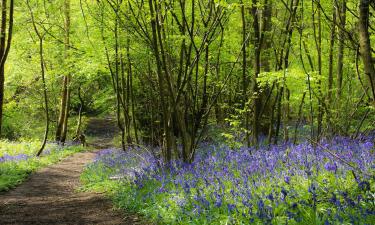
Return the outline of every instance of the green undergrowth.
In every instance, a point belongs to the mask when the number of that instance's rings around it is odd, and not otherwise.
[[[55,163],[72,154],[83,151],[85,149],[80,146],[72,146],[64,147],[53,144],[48,144],[40,157],[34,157],[40,146],[40,142],[36,141],[18,142],[0,141],[0,192],[8,191],[10,189],[21,183],[33,172],[39,169]]]
[[[155,202],[144,202],[140,199],[136,198],[132,193],[134,193],[134,190],[130,183],[123,180],[112,180],[108,179],[108,174],[103,173],[103,177],[99,176],[96,176],[97,173],[90,169],[86,169],[81,176],[81,182],[83,185],[79,191],[90,192],[104,193],[107,197],[111,199],[113,204],[116,209],[124,210],[128,213],[133,213],[139,215],[146,220],[152,221],[152,224],[164,224],[160,218],[155,217],[155,212],[159,211],[156,206]],[[158,199],[161,201],[163,199]]]

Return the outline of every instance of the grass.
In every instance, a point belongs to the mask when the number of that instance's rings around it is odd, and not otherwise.
[[[87,167],[81,177],[86,189],[99,191],[108,193],[119,208],[142,214],[156,223],[165,224],[357,224],[372,224],[375,220],[375,156],[373,138],[366,138],[355,140],[337,137],[333,140],[320,142],[326,148],[314,147],[307,143],[288,145],[274,146],[257,150],[245,148],[239,149],[231,149],[225,146],[209,145],[202,146],[194,163],[190,165],[175,161],[164,167],[159,167],[158,162],[147,152],[141,153],[140,149],[123,152],[117,149],[110,149],[100,152],[94,162]],[[343,160],[339,160],[327,152],[327,148]],[[349,162],[350,166],[341,161]]]
[[[0,141],[0,192],[6,191],[23,182],[27,178],[29,174],[39,169],[55,163],[68,156],[84,150],[84,148],[77,146],[62,147],[55,144],[48,144],[41,157],[34,157],[41,143],[36,141],[26,142],[18,142]]]

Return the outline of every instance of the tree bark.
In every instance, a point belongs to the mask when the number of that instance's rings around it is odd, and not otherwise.
[[[336,6],[337,10],[337,13],[341,30],[340,28],[338,37],[339,41],[339,44],[337,64],[337,98],[339,101],[341,94],[342,90],[343,74],[343,65],[344,53],[345,35],[345,31],[344,31],[346,24],[346,0],[340,0],[340,4]]]
[[[359,10],[359,30],[360,46],[360,50],[362,59],[364,66],[364,71],[368,78],[370,88],[372,91],[372,102],[375,103],[375,74],[374,61],[372,57],[370,39],[369,30],[368,32],[369,22],[369,17],[370,13],[369,10],[370,0],[362,0],[360,1]]]
[[[80,133],[81,135],[82,120],[82,116],[85,105],[84,104],[84,99],[82,98],[81,91],[81,84],[78,89],[78,97],[80,102],[80,106],[79,108],[77,124],[75,133],[75,137],[79,137]]]
[[[259,89],[257,81],[258,76],[260,72],[260,61],[261,51],[260,34],[260,30],[258,12],[258,6],[257,8],[258,1],[256,0],[252,0],[252,6],[251,10],[253,18],[253,27],[254,31],[253,35],[254,41],[254,62],[253,66],[254,70],[253,81],[253,87],[252,87],[254,102],[253,106],[252,137],[253,145],[258,146],[259,130],[259,112],[261,99],[260,98],[260,94],[258,93]]]
[[[2,0],[1,9],[1,19],[0,36],[1,34],[0,41],[0,55],[1,59],[0,64],[0,139],[2,134],[2,132],[1,134],[2,128],[3,106],[4,102],[4,94],[5,72],[5,63],[7,59],[11,44],[13,27],[13,22],[14,4],[14,0],[10,0],[9,13],[9,19],[8,36],[7,33],[7,0]]]
[[[328,83],[328,91],[326,99],[327,110],[326,117],[326,122],[328,130],[331,131],[333,127],[330,121],[331,121],[331,112],[333,85],[334,80],[333,77],[334,57],[335,42],[336,28],[336,9],[334,5],[333,6],[333,13],[331,27],[329,51],[329,56]]]
[[[241,7],[241,11],[242,31],[242,41],[243,45],[242,50],[242,107],[244,111],[245,125],[246,139],[247,145],[249,148],[251,144],[250,140],[249,121],[250,114],[249,116],[249,109],[246,103],[248,99],[247,92],[248,87],[247,62],[247,45],[246,36],[247,36],[245,8],[243,1],[241,1],[242,6]]]
[[[61,96],[60,113],[57,126],[56,135],[56,141],[63,143],[65,142],[67,134],[68,128],[68,124],[70,100],[70,78],[71,76],[69,71],[68,70],[68,74],[65,74],[63,80],[63,90]],[[64,42],[65,50],[65,60],[69,60],[70,38],[70,0],[65,0],[64,5],[64,12],[65,20],[64,24],[65,32],[65,38]]]
[[[33,27],[39,41],[39,51],[40,65],[41,75],[43,86],[44,103],[46,119],[45,122],[45,132],[41,147],[39,149],[36,155],[36,156],[40,156],[44,149],[46,145],[47,140],[49,131],[49,109],[48,102],[47,87],[45,79],[45,73],[44,58],[44,54],[43,41],[45,33],[43,34],[40,33],[36,25],[36,24],[33,12],[29,3],[29,0],[27,0],[27,2],[26,3],[29,9],[30,14]]]
[[[149,8],[151,16],[152,39],[152,47],[156,61],[158,81],[158,85],[161,107],[162,105],[162,112],[163,128],[164,132],[163,137],[165,140],[165,144],[163,147],[163,153],[166,161],[171,161],[171,146],[172,146],[170,134],[170,130],[168,124],[169,118],[168,107],[165,101],[166,97],[165,96],[165,91],[164,78],[162,64],[160,57],[158,42],[157,27],[157,22],[155,13],[155,9],[154,5],[153,0],[149,0]]]

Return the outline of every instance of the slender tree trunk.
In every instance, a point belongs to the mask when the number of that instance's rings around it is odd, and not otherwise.
[[[115,79],[118,86],[117,93],[116,91],[117,107],[118,105],[117,113],[118,127],[120,128],[121,132],[123,150],[125,151],[126,149],[126,143],[131,144],[132,141],[130,133],[130,126],[129,103],[128,99],[129,81],[129,72],[125,78],[125,66],[122,54],[121,53],[118,57],[118,35],[115,35],[117,40],[116,43],[116,51],[115,58],[119,57],[120,63],[121,73],[121,86],[119,81],[120,79],[118,74]],[[116,63],[118,63],[118,59],[115,59]],[[123,115],[122,118],[122,124],[121,121],[121,115]]]
[[[68,128],[68,124],[70,105],[70,101],[71,87],[70,89],[71,76],[70,71],[68,71],[67,78],[67,85],[66,100],[65,111],[65,115],[62,132],[61,141],[61,142],[65,143],[67,136]],[[70,52],[69,54],[70,46],[70,28],[71,30],[70,21],[70,0],[65,0],[65,10],[64,8],[65,14],[65,49],[66,59],[70,60]]]
[[[313,27],[314,35],[314,39],[316,47],[318,62],[318,75],[319,75],[317,79],[318,81],[318,92],[319,96],[318,101],[317,130],[317,138],[318,140],[320,136],[322,131],[322,122],[323,114],[322,101],[323,97],[321,89],[322,64],[322,50],[321,45],[322,39],[321,18],[321,10],[318,6],[317,11],[317,19],[315,16],[315,4],[321,5],[320,4],[320,0],[312,0],[312,7],[313,11],[312,16]],[[317,1],[317,3],[314,2]]]
[[[158,42],[157,29],[157,22],[155,13],[155,9],[154,5],[153,0],[149,0],[149,8],[151,17],[152,39],[152,49],[153,49],[157,67],[158,85],[159,92],[161,107],[162,105],[162,117],[164,133],[162,138],[165,139],[165,144],[163,147],[163,154],[167,162],[171,160],[171,150],[172,144],[171,142],[170,131],[168,123],[169,119],[168,106],[165,101],[167,99],[165,95],[165,91],[164,78],[162,64],[160,57]]]
[[[78,96],[80,103],[79,111],[78,116],[77,124],[75,133],[75,137],[79,137],[80,133],[81,135],[82,119],[82,115],[84,108],[84,101],[81,94],[81,84],[78,89]]]
[[[39,37],[39,51],[40,61],[41,73],[43,85],[44,102],[45,106],[45,113],[46,117],[45,124],[45,132],[42,144],[37,154],[37,156],[40,156],[44,149],[47,141],[49,130],[49,110],[48,101],[47,88],[45,78],[45,72],[43,52],[43,37]]]
[[[336,29],[336,12],[334,4],[333,6],[333,13],[331,27],[330,41],[329,54],[329,58],[328,85],[328,90],[326,102],[327,108],[326,122],[329,130],[333,129],[332,128],[332,124],[330,123],[331,119],[330,120],[331,111],[333,84],[333,72],[334,54],[333,56],[334,50],[335,41]]]
[[[283,123],[284,133],[284,139],[285,143],[289,142],[289,132],[288,128],[290,113],[290,90],[287,88],[286,88],[284,96],[285,100],[284,107],[284,119]]]
[[[272,21],[271,23],[272,15],[272,0],[265,0],[265,4],[264,9],[262,15],[262,21],[263,27],[262,25],[261,42],[262,47],[261,63],[262,67],[265,72],[269,72],[270,70],[270,60],[271,52],[270,52],[272,44],[272,34],[271,36],[272,28]]]
[[[280,89],[278,96],[279,94],[279,96],[277,104],[277,113],[276,126],[274,142],[275,146],[278,142],[279,133],[280,129],[281,121],[281,116],[282,100],[284,92],[284,88],[283,85]]]
[[[243,45],[242,50],[242,108],[244,109],[245,125],[246,139],[247,145],[249,148],[251,144],[250,140],[249,121],[250,118],[248,105],[246,105],[247,99],[248,98],[247,93],[248,85],[247,64],[247,47],[246,38],[247,34],[246,23],[245,6],[243,2],[243,1],[240,2],[242,3],[241,10],[242,31],[242,41]]]
[[[125,126],[127,138],[126,137],[127,141],[128,144],[132,143],[131,130],[131,120],[130,111],[131,102],[130,104],[131,96],[131,80],[132,74],[130,60],[128,53],[129,55],[129,46],[127,46],[127,52],[128,64],[126,84],[124,82],[123,86],[123,90],[122,88],[124,95],[123,96],[124,102],[125,100],[124,114],[126,113],[125,118]],[[122,56],[121,59],[122,61]]]
[[[57,126],[56,135],[56,141],[64,143],[66,139],[68,128],[69,109],[70,101],[70,73],[68,70],[68,74],[65,75],[63,81],[63,89],[61,97],[60,112]],[[65,34],[65,39],[64,43],[65,47],[65,60],[69,60],[70,32],[70,0],[65,0],[64,6],[65,24],[64,22]]]
[[[130,54],[130,42],[128,37],[127,42],[127,53],[128,65],[129,83],[130,95],[131,105],[133,125],[134,132],[135,138],[136,143],[139,144],[139,140],[137,126],[135,112],[135,104],[133,80],[133,74],[131,61]]]
[[[123,67],[124,67],[122,54],[119,54],[119,19],[117,16],[120,6],[119,0],[117,2],[115,13],[116,14],[114,34],[115,42],[115,68],[114,77],[116,88],[115,90],[116,94],[116,112],[117,124],[121,132],[121,143],[123,151],[126,151],[126,143],[131,143],[130,133],[128,131],[129,124],[129,120],[128,107],[126,99],[126,90],[125,73]],[[120,71],[121,73],[121,85],[120,82]],[[123,117],[121,117],[121,108],[122,110]]]
[[[334,6],[333,12],[331,28],[330,40],[329,55],[329,62],[328,81],[328,97],[327,95],[328,104],[330,104],[332,99],[333,78],[333,57],[335,41],[336,29],[336,11]]]
[[[276,89],[276,96],[274,101],[272,105],[271,112],[269,128],[268,135],[268,143],[270,147],[272,143],[272,141],[273,134],[274,130],[275,114],[275,109],[277,108],[277,104],[279,100],[280,97],[279,84],[276,84],[277,88]]]
[[[304,102],[306,94],[306,90],[303,94],[300,105],[299,104],[298,116],[297,121],[295,126],[294,135],[294,139],[293,143],[296,144],[297,142],[297,137],[298,129],[301,119],[303,107]]]
[[[224,38],[224,28],[221,24],[220,46],[219,44],[219,46],[217,58],[216,69],[216,77],[217,81],[220,81],[220,77],[221,67],[220,63],[221,61],[221,50],[223,46]],[[223,117],[224,117],[222,108],[221,107],[221,97],[219,96],[215,104],[215,112],[217,124],[222,125],[223,123]]]
[[[63,126],[65,115],[65,110],[67,102],[67,85],[68,81],[66,76],[64,76],[63,81],[63,90],[61,96],[60,112],[57,126],[56,133],[56,141],[60,142],[61,140],[61,138]]]
[[[253,22],[254,36],[253,34],[254,42],[254,62],[253,69],[254,67],[253,83],[253,87],[252,89],[254,97],[253,118],[252,134],[253,142],[254,146],[258,146],[259,130],[259,119],[260,101],[261,103],[260,95],[258,92],[259,87],[258,86],[257,79],[260,72],[260,58],[261,54],[260,35],[260,28],[259,23],[258,10],[257,6],[258,2],[257,0],[252,0],[252,8],[251,10],[253,18]]]
[[[43,44],[44,34],[42,35],[37,28],[33,12],[29,3],[29,0],[27,0],[26,3],[28,7],[30,13],[32,25],[37,36],[39,40],[39,49],[40,67],[43,86],[44,103],[46,119],[45,122],[45,132],[41,147],[39,149],[36,155],[36,156],[40,156],[44,149],[46,145],[47,140],[49,131],[49,109],[48,102],[47,87],[45,79],[45,74],[44,57],[44,53]]]
[[[374,60],[372,57],[370,39],[369,30],[368,32],[369,22],[369,18],[370,14],[369,7],[371,1],[369,0],[362,0],[360,1],[359,10],[359,30],[360,46],[360,50],[362,59],[364,66],[365,73],[367,76],[369,83],[370,88],[372,91],[372,100],[374,104],[375,102],[375,75]]]
[[[68,75],[67,84],[66,101],[65,107],[64,109],[65,113],[64,114],[65,116],[63,125],[62,129],[61,140],[59,140],[63,143],[65,143],[67,137],[68,129],[69,109],[70,111],[70,97],[71,93],[70,84],[70,75]]]
[[[3,112],[4,96],[4,89],[5,77],[4,66],[0,66],[0,136],[1,138],[2,123]]]
[[[1,138],[3,110],[4,98],[4,94],[5,72],[5,63],[7,59],[11,44],[13,27],[13,22],[14,4],[14,0],[10,0],[9,13],[9,19],[8,36],[7,33],[7,0],[2,0],[1,5],[1,12],[0,43],[0,58],[1,56],[0,65],[0,138]]]
[[[339,44],[338,49],[337,70],[337,99],[340,100],[342,90],[343,74],[343,66],[345,37],[345,31],[342,29],[345,29],[346,23],[346,0],[338,0],[339,4],[339,5],[336,6],[337,10],[337,14],[339,21],[340,27],[341,27],[338,33]]]

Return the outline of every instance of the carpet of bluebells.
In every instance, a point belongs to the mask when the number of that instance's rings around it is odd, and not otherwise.
[[[95,161],[87,167],[81,178],[88,189],[103,189],[111,195],[118,207],[140,213],[158,223],[167,224],[375,224],[375,158],[374,137],[361,137],[355,140],[342,137],[337,137],[332,140],[323,140],[314,146],[306,142],[295,145],[288,144],[261,148],[260,149],[244,148],[234,150],[224,146],[205,144],[200,147],[195,161],[191,164],[185,164],[179,161],[175,161],[163,166],[161,161],[157,160],[151,152],[140,149],[130,149],[125,152],[115,149],[106,149],[98,153]]]
[[[65,147],[52,143],[48,144],[40,157],[35,157],[35,155],[40,146],[40,142],[22,142],[16,143],[12,142],[0,141],[0,191],[6,191],[11,188],[15,186],[25,180],[30,173],[42,167],[49,165],[58,161],[65,157],[75,153],[84,149],[77,146],[65,146]]]

